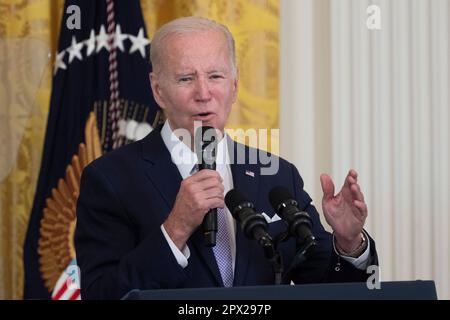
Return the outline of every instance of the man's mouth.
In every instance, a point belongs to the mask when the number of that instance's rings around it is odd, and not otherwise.
[[[204,113],[199,113],[195,115],[194,114],[194,119],[197,120],[207,120],[211,119],[214,115],[214,113],[210,112],[202,112]]]

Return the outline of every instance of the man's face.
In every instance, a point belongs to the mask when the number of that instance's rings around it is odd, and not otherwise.
[[[152,73],[150,78],[154,96],[160,107],[164,109],[172,130],[180,128],[188,129],[192,136],[194,131],[194,121],[202,121],[202,125],[207,125],[223,131],[232,106],[236,99],[237,91],[237,77],[233,72],[226,39],[222,33],[215,31],[205,31],[197,33],[193,33],[185,35],[172,35],[163,41],[163,62],[159,74]]]

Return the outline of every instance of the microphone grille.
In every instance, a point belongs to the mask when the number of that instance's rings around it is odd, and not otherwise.
[[[217,135],[216,130],[214,127],[208,126],[201,126],[203,127],[198,127],[195,132],[195,138],[194,136],[195,144],[197,149],[200,150],[211,143],[217,144]]]
[[[290,192],[286,187],[280,186],[275,186],[269,193],[269,200],[271,204],[275,211],[277,211],[280,204],[286,201],[286,200],[293,199],[293,198]]]
[[[195,133],[195,151],[197,155],[199,166],[199,170],[206,169],[210,169],[215,170],[216,165],[215,165],[217,149],[218,142],[216,129],[210,126],[198,127]]]
[[[228,208],[232,214],[237,206],[241,205],[246,202],[249,202],[245,196],[245,195],[240,192],[239,190],[233,189],[226,194],[225,199],[225,203]]]

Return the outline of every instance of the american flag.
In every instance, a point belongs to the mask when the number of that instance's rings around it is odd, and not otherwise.
[[[148,75],[151,69],[149,58],[150,41],[147,36],[139,0],[66,0],[62,16],[58,50],[54,55],[53,84],[43,154],[36,192],[24,247],[24,260],[25,278],[24,299],[80,299],[79,277],[74,272],[76,265],[73,243],[74,208],[78,194],[76,177],[80,176],[80,166],[72,165],[72,174],[68,167],[79,154],[80,143],[86,143],[85,127],[91,114],[95,116],[102,154],[129,142],[141,139],[152,129],[158,110],[149,85]],[[69,175],[70,185],[63,182]],[[82,157],[77,157],[82,162],[87,162]]]
[[[67,268],[63,272],[57,282],[51,296],[52,300],[81,300],[80,291],[80,272],[78,267],[76,264],[76,259],[73,259]]]

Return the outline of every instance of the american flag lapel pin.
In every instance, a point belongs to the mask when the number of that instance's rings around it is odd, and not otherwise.
[[[249,170],[247,170],[246,169],[245,174],[254,178],[255,176],[254,172]]]

